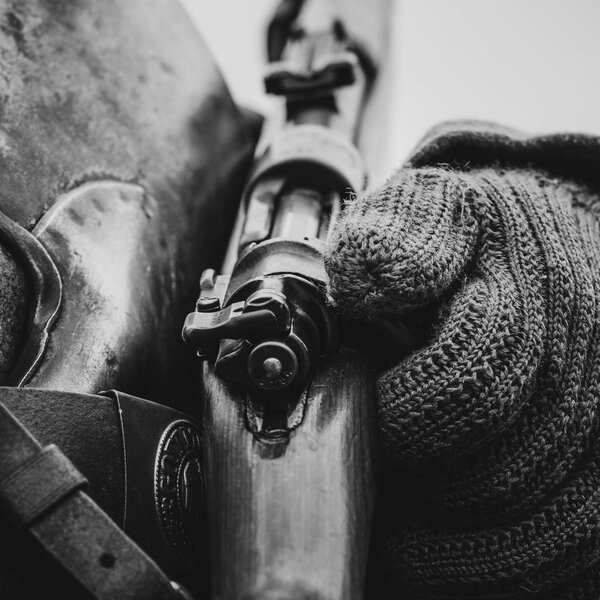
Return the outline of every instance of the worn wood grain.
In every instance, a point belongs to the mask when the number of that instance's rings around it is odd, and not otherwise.
[[[310,386],[302,422],[292,433],[286,452],[280,458],[263,458],[260,444],[245,427],[243,403],[206,367],[204,380],[206,396],[204,411],[205,485],[208,505],[213,597],[226,600],[251,599],[296,600],[303,599],[350,600],[362,597],[371,518],[375,493],[371,392],[364,359],[341,351],[320,366]]]

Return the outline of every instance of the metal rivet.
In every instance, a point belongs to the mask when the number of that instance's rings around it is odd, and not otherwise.
[[[264,360],[262,365],[264,372],[265,376],[270,379],[273,379],[277,377],[281,374],[283,370],[283,366],[280,360],[274,357],[269,357]]]

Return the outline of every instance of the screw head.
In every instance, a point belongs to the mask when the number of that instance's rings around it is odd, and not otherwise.
[[[278,358],[274,357],[269,357],[264,360],[262,367],[265,375],[268,379],[272,379],[277,377],[281,374],[283,370],[283,366],[281,362]]]
[[[248,357],[247,370],[249,378],[259,389],[268,390],[278,390],[286,387],[293,382],[298,372],[298,360],[293,350],[283,342],[276,340],[268,340],[259,344],[253,349]]]
[[[220,310],[220,302],[219,298],[213,297],[202,297],[197,300],[196,306],[196,310],[199,312],[214,312]]]

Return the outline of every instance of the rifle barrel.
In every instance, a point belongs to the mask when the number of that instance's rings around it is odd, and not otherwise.
[[[365,358],[337,344],[337,323],[325,292],[327,280],[323,262],[324,243],[339,210],[340,199],[347,189],[360,193],[365,183],[363,160],[357,146],[367,152],[373,129],[366,135],[363,121],[367,101],[373,100],[376,62],[384,60],[384,25],[390,1],[365,2],[308,0],[301,11],[287,11],[295,19],[281,57],[269,67],[266,79],[267,89],[286,98],[286,121],[272,119],[265,128],[264,142],[241,207],[240,225],[230,246],[227,275],[205,277],[197,311],[188,316],[183,334],[207,360],[204,367],[204,466],[209,527],[213,599],[226,600],[359,600],[363,597],[372,514],[376,490],[372,390]],[[277,46],[281,46],[282,26],[279,22]],[[358,39],[367,23],[373,29]],[[355,28],[345,30],[345,17]],[[374,21],[372,9],[383,11]]]

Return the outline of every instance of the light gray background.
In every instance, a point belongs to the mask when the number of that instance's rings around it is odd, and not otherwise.
[[[394,36],[390,54],[394,76],[390,100],[388,151],[385,156],[389,169],[399,164],[429,127],[443,120],[461,118],[489,119],[532,132],[567,130],[600,133],[600,0],[392,0],[394,9],[391,19]],[[240,102],[262,111],[269,110],[261,89],[261,75],[264,58],[264,28],[277,0],[182,0],[222,69],[235,98]]]

